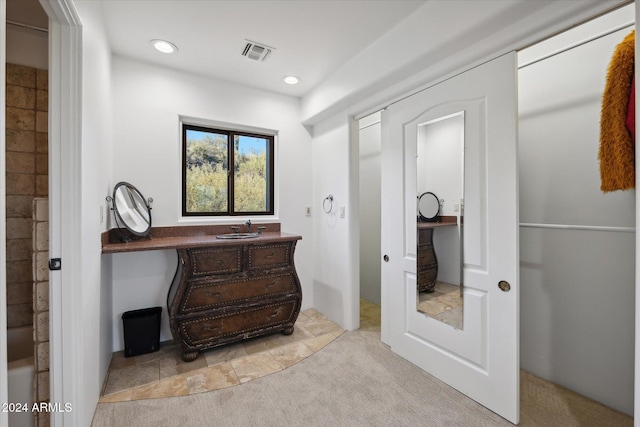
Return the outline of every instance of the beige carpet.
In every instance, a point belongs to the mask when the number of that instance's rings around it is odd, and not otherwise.
[[[217,391],[189,396],[128,402],[98,404],[92,426],[97,427],[129,425],[138,427],[211,426],[510,426],[511,424],[393,353],[380,342],[379,332],[357,331],[345,333],[318,353],[283,371],[240,385]],[[633,426],[633,419],[523,372],[522,383],[521,426]]]

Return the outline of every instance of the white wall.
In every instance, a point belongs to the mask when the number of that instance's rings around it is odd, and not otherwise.
[[[418,157],[417,184],[418,196],[424,192],[430,191],[437,195],[442,204],[440,215],[457,216],[460,212],[455,210],[455,206],[460,204],[463,192],[464,115],[458,115],[419,126],[418,131],[418,145],[417,149]]]
[[[353,222],[360,220],[357,212],[358,206],[350,201],[351,196],[350,185],[351,176],[349,166],[352,156],[352,148],[349,142],[351,138],[351,124],[348,118],[337,116],[314,127],[312,148],[313,164],[313,209],[316,213],[314,221],[314,272],[313,287],[315,308],[346,329],[352,329],[358,327],[354,322],[354,314],[351,310],[351,305],[354,295],[359,295],[359,281],[355,279],[359,274],[358,259],[350,240],[355,227],[359,228],[358,223],[354,226]],[[323,212],[323,200],[333,194],[333,208],[330,213]],[[341,218],[339,214],[341,207],[345,207],[345,217]],[[358,181],[357,176],[353,182],[357,185]]]
[[[305,124],[316,125],[345,110],[354,115],[379,111],[389,100],[396,100],[445,76],[449,73],[507,52],[514,48],[526,46],[627,2],[627,0],[583,0],[579,2],[569,1],[495,1],[459,0],[454,2],[448,1],[428,1],[409,16],[374,42],[366,49],[347,61],[320,84],[302,98],[302,116]],[[452,22],[464,22],[465,25],[451,25]]]
[[[359,189],[360,257],[360,297],[375,304],[380,305],[381,301],[381,283],[380,279],[381,261],[380,239],[381,235],[381,196],[380,192],[381,174],[381,130],[380,111],[359,121]]]
[[[170,226],[220,222],[229,223],[245,222],[246,218],[205,220],[181,219],[181,176],[179,115],[277,131],[276,200],[276,218],[252,217],[252,222],[280,221],[282,231],[303,236],[296,246],[295,260],[303,291],[303,309],[314,306],[312,286],[313,258],[312,220],[320,211],[314,208],[311,217],[305,216],[305,206],[312,206],[311,169],[311,137],[301,123],[298,99],[220,81],[216,81],[116,56],[113,60],[113,104],[114,124],[113,147],[113,185],[119,181],[127,181],[139,188],[143,195],[154,199],[152,214],[153,226]],[[153,251],[147,252],[113,255],[113,351],[123,349],[121,314],[128,310],[156,306],[163,306],[162,340],[171,339],[166,310],[166,295],[178,261],[175,251]],[[111,191],[102,193],[103,198]]]
[[[82,192],[79,230],[81,234],[80,260],[64,260],[65,264],[79,269],[81,273],[78,288],[73,292],[79,297],[77,311],[73,317],[79,321],[76,327],[78,345],[74,349],[78,366],[75,372],[78,402],[73,402],[75,425],[90,425],[108,368],[112,352],[110,340],[111,330],[111,283],[110,258],[101,254],[101,233],[106,230],[107,222],[100,223],[100,210],[104,208],[104,193],[110,187],[112,158],[111,154],[112,134],[110,54],[102,21],[100,4],[95,2],[78,2],[77,9],[82,22],[82,113],[81,182]]]
[[[521,227],[520,239],[521,269],[521,368],[629,414],[633,414],[635,233],[607,231],[567,230]],[[635,191],[618,192],[603,194],[600,190],[598,154],[600,106],[607,66],[615,47],[632,28],[628,28],[519,70],[520,168],[520,223],[626,227],[635,227]],[[591,23],[587,29],[579,29],[520,54],[521,63],[585,37],[606,31],[619,23],[634,22],[633,5],[603,19],[601,24]]]

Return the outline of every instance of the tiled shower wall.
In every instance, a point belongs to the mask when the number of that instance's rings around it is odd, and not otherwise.
[[[29,325],[33,324],[33,307],[34,303],[33,282],[33,207],[34,197],[46,197],[48,192],[48,71],[19,65],[6,64],[6,203],[7,228],[7,324],[9,328]]]
[[[49,250],[48,198],[35,198],[33,205],[33,286],[34,334],[35,347],[34,368],[35,372],[34,383],[34,402],[48,402],[50,398],[49,393],[49,272],[48,268]],[[35,427],[49,426],[49,414],[45,412],[35,412],[36,421]]]

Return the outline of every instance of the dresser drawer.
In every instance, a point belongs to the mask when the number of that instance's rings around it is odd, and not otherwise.
[[[197,346],[220,339],[241,334],[248,334],[254,331],[284,324],[295,321],[297,300],[290,300],[228,314],[224,314],[217,316],[211,316],[190,320],[184,320],[179,323],[179,328],[185,342],[190,346]]]
[[[263,268],[286,267],[290,265],[291,245],[290,243],[284,243],[280,244],[274,244],[250,246],[248,250],[249,269]]]
[[[417,261],[418,269],[425,266],[431,265],[436,263],[436,258],[434,249],[432,245],[422,245],[418,247]]]
[[[434,229],[432,228],[419,228],[418,231],[418,245],[420,245],[431,244],[432,242],[433,233]]]
[[[219,274],[230,274],[242,271],[242,246],[230,246],[232,247],[205,248],[189,249],[190,261],[189,276],[195,277]]]
[[[207,309],[243,301],[251,301],[260,300],[275,295],[297,291],[292,273],[277,275],[266,277],[255,277],[222,282],[190,281],[181,308],[181,312],[186,313],[198,310]]]

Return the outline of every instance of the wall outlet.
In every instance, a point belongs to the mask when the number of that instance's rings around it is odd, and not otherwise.
[[[307,216],[311,216],[311,208],[312,207],[308,206],[306,207],[305,208],[305,215]]]
[[[340,206],[339,210],[339,214],[340,218],[345,218],[345,206]]]
[[[454,204],[454,212],[459,212],[460,209],[460,205],[458,204]]]
[[[104,223],[104,211],[105,211],[103,203],[102,205],[101,203],[99,207],[100,209],[100,213],[99,218],[100,220],[100,224]]]

